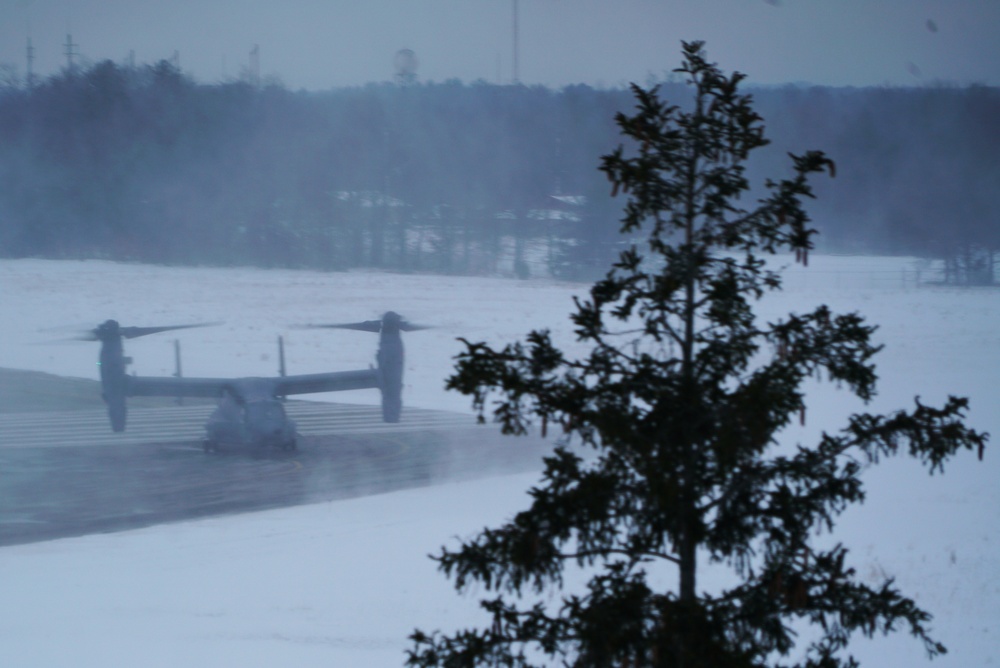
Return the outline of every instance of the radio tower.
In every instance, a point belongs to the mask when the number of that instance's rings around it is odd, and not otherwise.
[[[519,52],[518,54],[519,31],[518,0],[512,0],[512,35],[513,47],[512,70],[512,84],[519,84]]]
[[[71,34],[67,34],[65,46],[65,55],[67,59],[67,67],[69,72],[74,72],[75,70],[74,57],[80,54],[75,49],[80,45],[73,43]]]
[[[30,35],[27,39],[27,47],[26,49],[27,63],[26,84],[28,88],[32,88],[34,85],[34,79],[33,64],[35,56],[35,51]]]
[[[249,73],[250,83],[254,88],[259,88],[261,83],[260,76],[259,45],[254,45],[250,52],[250,60]]]

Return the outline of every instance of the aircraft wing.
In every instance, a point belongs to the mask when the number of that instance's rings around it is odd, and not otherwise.
[[[289,395],[373,388],[381,387],[377,368],[359,371],[336,372],[263,378],[192,378],[128,376],[126,395],[133,396],[200,397],[217,398],[227,391],[244,398],[270,398]]]
[[[380,387],[379,373],[377,369],[367,369],[369,370],[337,372],[287,376],[270,379],[274,384],[274,395],[279,396],[324,392],[376,388]]]
[[[155,377],[128,376],[126,393],[130,396],[204,397],[209,398],[216,398],[222,395],[224,390],[234,385],[234,379],[200,378]]]

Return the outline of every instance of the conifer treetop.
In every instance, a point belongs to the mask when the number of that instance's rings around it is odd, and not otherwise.
[[[580,359],[567,358],[544,329],[500,349],[467,340],[447,386],[470,396],[481,421],[491,418],[508,434],[563,432],[525,509],[509,521],[433,557],[459,590],[475,585],[493,596],[481,601],[490,623],[451,635],[414,633],[409,666],[533,666],[553,662],[574,666],[856,666],[846,650],[850,637],[907,630],[934,656],[945,649],[928,634],[929,614],[900,592],[891,579],[872,587],[856,578],[843,544],[817,544],[817,530],[833,531],[840,512],[865,498],[861,470],[889,455],[910,454],[935,471],[960,450],[982,451],[988,437],[964,426],[967,399],[952,397],[941,408],[921,404],[886,415],[850,415],[846,426],[811,445],[787,443],[787,427],[805,418],[807,382],[820,375],[868,402],[876,393],[874,328],[857,313],[836,314],[826,306],[761,324],[753,313],[756,302],[781,286],[780,274],[766,266],[770,256],[791,251],[805,264],[815,235],[803,203],[813,196],[809,180],[815,173],[835,174],[834,162],[818,150],[791,156],[791,176],[763,183],[763,195],[747,206],[746,162],[751,151],[766,146],[763,122],[739,87],[743,74],[726,75],[707,59],[702,42],[684,43],[682,73],[693,95],[689,105],[668,104],[655,89],[635,87],[636,110],[616,117],[625,141],[600,162],[614,192],[627,198],[619,228],[628,241],[614,265],[570,316],[589,353]],[[699,564],[727,566],[737,579],[730,587],[699,579]],[[799,648],[792,626],[804,622],[817,629],[819,638]],[[676,587],[658,588],[648,575],[652,568],[676,572]],[[582,570],[590,577],[582,590],[566,587],[568,573]]]

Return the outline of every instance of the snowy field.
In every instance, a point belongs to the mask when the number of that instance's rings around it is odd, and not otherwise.
[[[535,474],[519,474],[336,502],[0,549],[0,667],[201,666],[400,666],[413,628],[450,630],[477,623],[476,593],[459,596],[425,556],[455,538],[498,523],[525,505]],[[572,348],[571,297],[587,288],[558,282],[396,275],[368,272],[335,273],[156,267],[109,262],[0,261],[0,366],[96,379],[96,344],[52,341],[115,317],[125,326],[223,321],[216,327],[162,334],[126,342],[140,376],[173,373],[173,339],[181,340],[187,376],[275,375],[277,368],[276,336],[286,338],[289,374],[366,368],[372,362],[377,339],[363,332],[293,330],[295,324],[372,319],[391,309],[434,329],[408,334],[404,400],[406,405],[469,412],[468,399],[442,389],[461,337],[498,344],[521,338],[532,328],[551,328],[557,341]],[[848,546],[860,578],[873,583],[892,575],[904,591],[936,616],[931,628],[951,652],[931,665],[960,668],[1000,665],[1000,476],[996,444],[981,463],[967,452],[934,478],[908,460],[889,460],[867,471],[868,502],[843,516],[836,537]],[[949,394],[971,396],[970,425],[1000,436],[998,373],[1000,369],[1000,290],[917,286],[912,259],[814,257],[809,268],[790,267],[784,292],[761,305],[760,314],[769,319],[827,302],[835,311],[859,311],[879,326],[881,391],[870,409],[883,412],[912,405],[913,396],[938,404]],[[788,434],[789,441],[813,439],[822,429],[838,429],[847,413],[862,408],[829,385],[812,389],[806,426]],[[863,666],[927,665],[920,645],[903,635],[854,645]],[[316,396],[333,401],[378,403],[374,391]]]

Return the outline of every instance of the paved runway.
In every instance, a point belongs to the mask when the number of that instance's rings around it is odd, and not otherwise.
[[[309,402],[288,402],[287,412],[299,424],[300,451],[287,455],[240,452],[208,455],[202,451],[203,424],[213,406],[203,405],[130,410],[127,432],[111,433],[105,413],[87,410],[0,415],[0,546],[146,526],[157,523],[330,500],[498,473],[541,469],[541,456],[552,446],[536,440],[503,438],[494,427],[475,426],[472,416],[407,408],[400,424],[383,424],[379,407]]]

